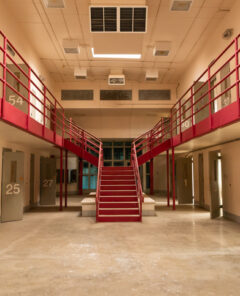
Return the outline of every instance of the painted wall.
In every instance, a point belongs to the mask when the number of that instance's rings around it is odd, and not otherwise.
[[[239,153],[240,147],[240,141],[232,142],[193,152],[194,168],[195,197],[195,201],[199,202],[199,188],[198,165],[198,155],[203,152],[204,170],[204,203],[206,208],[210,208],[211,204],[210,178],[209,171],[209,152],[219,150],[222,155],[222,165],[223,201],[223,209],[224,211],[237,216],[240,217],[240,196],[239,191],[240,161],[240,157]]]
[[[18,23],[10,12],[6,5],[6,0],[0,0],[0,31],[2,31],[23,57],[31,67],[38,75],[41,74],[45,79],[45,83],[54,94],[55,88],[55,84],[51,78],[50,75],[43,65],[41,61],[37,55],[30,41],[26,36],[23,29],[21,28],[21,24]],[[0,44],[2,47],[2,39],[0,36]],[[0,95],[1,93],[1,82],[0,84]],[[3,70],[0,69],[0,76]],[[2,56],[0,55],[1,62],[2,61]]]
[[[25,191],[24,207],[28,207],[30,204],[30,164],[31,154],[34,154],[35,158],[35,164],[34,171],[35,169],[34,186],[34,202],[36,203],[39,201],[40,197],[40,156],[50,157],[48,152],[39,151],[29,148],[26,144],[26,146],[19,145],[12,143],[5,142],[2,138],[0,144],[0,216],[1,214],[1,203],[2,187],[1,189],[2,183],[2,174],[4,173],[2,170],[2,154],[3,148],[7,148],[12,150],[12,152],[19,151],[23,152],[24,154],[24,168],[23,166],[24,174],[24,193]]]
[[[201,38],[198,46],[195,50],[195,54],[185,70],[181,76],[179,80],[179,84],[177,90],[177,97],[180,98],[183,94],[198,77],[206,70],[208,66],[227,46],[233,38],[237,36],[240,32],[239,12],[240,10],[240,1],[236,1],[232,9],[224,14],[220,22],[218,18],[218,20],[211,20],[216,23],[213,30],[209,31],[206,27],[206,34]],[[222,38],[223,32],[229,28],[233,28],[233,36],[228,40]]]

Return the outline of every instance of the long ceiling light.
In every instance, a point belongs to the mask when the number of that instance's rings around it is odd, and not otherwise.
[[[141,59],[141,54],[95,54],[94,52],[94,48],[92,48],[92,54],[94,58],[101,58],[118,59]]]

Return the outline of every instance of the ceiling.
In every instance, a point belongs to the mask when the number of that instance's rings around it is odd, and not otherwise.
[[[144,80],[145,70],[150,69],[157,69],[159,73],[159,83],[176,83],[182,70],[190,60],[198,45],[198,41],[210,31],[232,6],[236,0],[194,0],[189,12],[176,12],[170,11],[171,0],[118,0],[114,1],[104,0],[65,0],[66,7],[62,9],[47,9],[41,0],[7,0],[6,4],[19,24],[25,32],[48,71],[56,82],[74,82],[73,72],[75,67],[85,67],[88,71],[88,80],[100,80],[105,79],[111,70],[123,72],[128,80],[139,81]],[[90,33],[89,6],[90,4],[113,5],[148,5],[148,14],[147,33]],[[93,59],[91,52],[91,46],[102,52],[107,51],[123,53],[137,51],[143,55],[139,61]],[[154,57],[152,53],[156,41],[171,41],[171,50],[168,57]],[[62,39],[78,39],[81,47],[80,54],[76,55],[65,54],[62,45]]]

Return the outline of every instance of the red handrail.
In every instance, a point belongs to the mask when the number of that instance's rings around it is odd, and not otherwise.
[[[238,109],[238,115],[240,116],[239,84],[240,83],[239,76],[239,58],[238,58],[240,51],[238,44],[240,36],[239,34],[219,55],[197,79],[173,106],[170,111],[170,116],[167,118],[161,118],[159,122],[154,127],[135,139],[132,144],[135,144],[137,154],[143,153],[147,152],[157,145],[162,143],[171,138],[171,146],[182,144],[182,135],[185,130],[192,129],[193,136],[197,122],[197,114],[208,108],[208,113],[202,115],[206,116],[202,120],[209,118],[210,130],[213,130],[212,121],[213,113],[216,113],[226,106],[222,105],[220,110],[213,110],[213,106],[217,100],[225,94],[230,92],[236,86],[236,98]],[[212,79],[214,79],[227,64],[234,63],[234,66],[230,67],[229,73],[220,78],[217,82],[212,85]],[[230,81],[230,79],[235,72],[236,74],[232,81],[217,94],[212,97],[212,92],[223,85],[227,79]],[[172,143],[175,136],[180,137],[176,144]],[[221,60],[225,54],[228,54],[224,61]],[[215,70],[217,63],[221,64]],[[199,81],[200,86],[196,86]]]
[[[70,118],[66,117],[63,107],[22,56],[4,34],[0,30],[0,50],[3,54],[3,58],[2,63],[0,60],[0,66],[3,70],[3,78],[0,77],[0,83],[3,83],[3,101],[10,103],[6,96],[6,90],[9,88],[16,97],[21,98],[23,106],[29,120],[35,120],[42,125],[44,129],[50,129],[54,134],[55,142],[57,135],[62,136],[62,142],[64,138],[66,138],[78,145],[82,146],[83,149],[95,155],[99,156],[101,140],[80,127]],[[16,76],[13,68],[17,69],[22,74],[21,78]],[[10,47],[14,53],[13,57],[8,50]],[[19,85],[22,90],[16,89],[15,85]],[[8,74],[13,79],[11,80],[6,79]],[[15,107],[18,109],[15,99]],[[3,42],[1,43],[1,37]]]
[[[133,167],[135,179],[136,185],[137,193],[139,208],[140,221],[142,221],[142,204],[144,201],[142,189],[141,180],[139,172],[139,168],[138,164],[136,148],[135,143],[132,144],[131,155],[131,166]]]
[[[100,194],[101,178],[102,169],[103,165],[103,152],[102,143],[100,143],[99,153],[98,166],[98,170],[97,183],[96,200],[96,221],[98,221],[99,214],[99,210]]]

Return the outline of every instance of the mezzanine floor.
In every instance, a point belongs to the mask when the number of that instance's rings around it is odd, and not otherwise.
[[[210,220],[208,212],[188,206],[178,206],[175,212],[165,207],[160,207],[156,217],[147,217],[143,219],[143,223],[102,223],[96,224],[93,218],[87,218],[79,217],[79,211],[45,211],[25,213],[23,221],[0,224],[0,295],[77,295],[116,295],[192,295],[239,295],[240,283],[240,225],[226,220]]]

